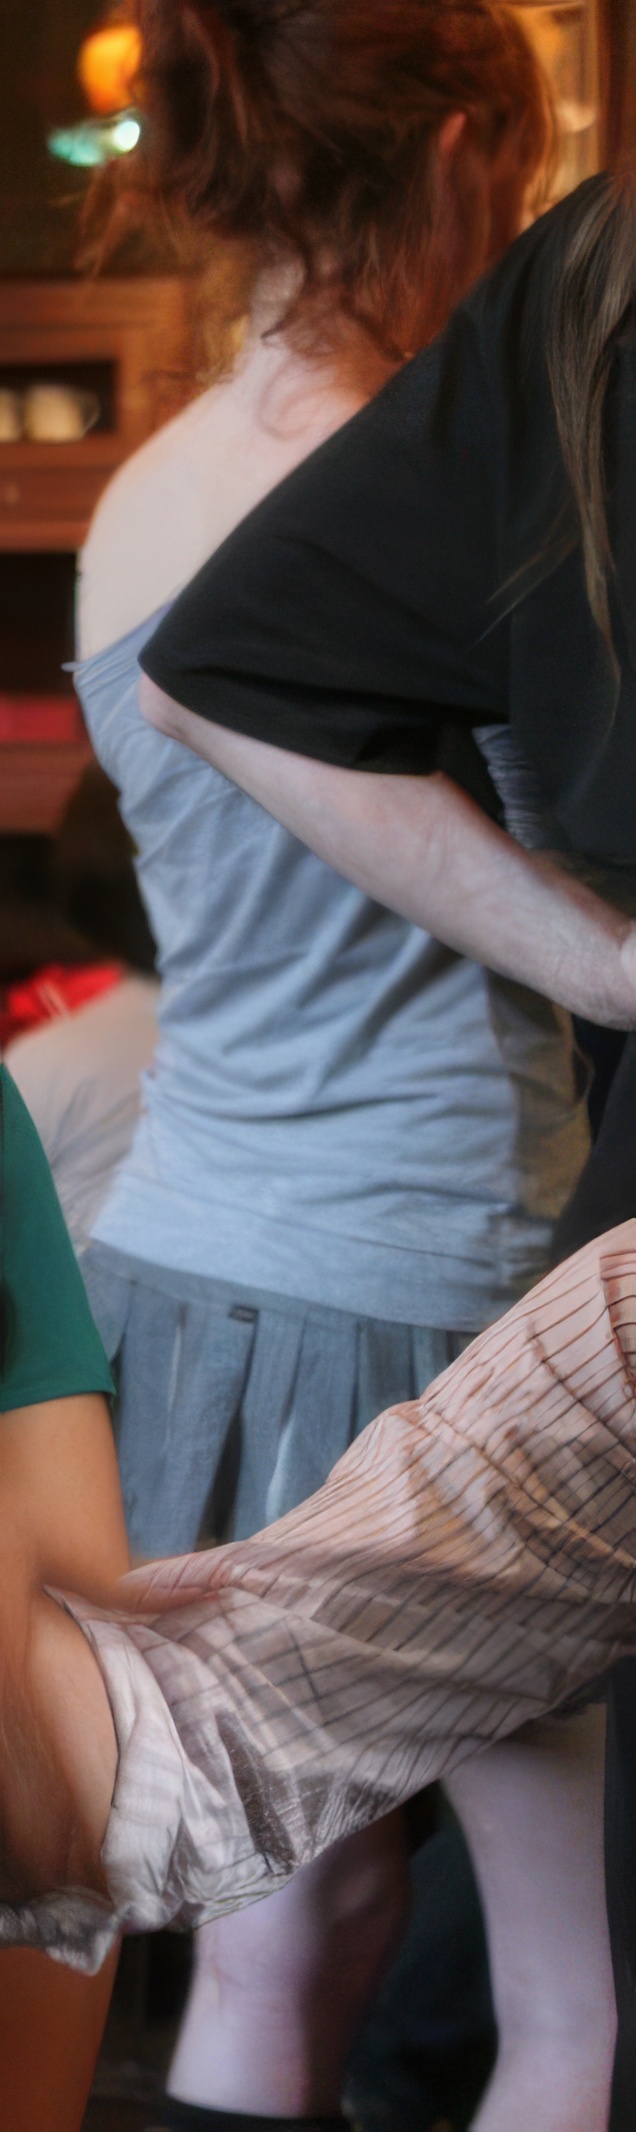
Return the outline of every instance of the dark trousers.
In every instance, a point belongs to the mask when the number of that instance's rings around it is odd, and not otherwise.
[[[606,1888],[619,2024],[609,2132],[636,2132],[636,1659],[629,1658],[615,1667],[609,1685],[606,1773]],[[555,1244],[555,1260],[562,1259],[605,1230],[636,1215],[636,1036],[627,1042],[613,1080],[594,1148],[574,1195],[559,1224]]]
[[[606,1885],[619,2023],[609,2132],[633,2132],[636,2121],[636,1659],[629,1658],[614,1668],[609,1690],[606,1782]]]

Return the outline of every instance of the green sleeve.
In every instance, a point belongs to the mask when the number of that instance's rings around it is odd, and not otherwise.
[[[19,1093],[5,1066],[0,1068],[0,1270],[2,1285],[2,1353],[0,1357],[0,1412],[75,1394],[100,1392],[111,1396],[114,1388],[106,1357],[90,1312],[82,1280],[39,1136]]]

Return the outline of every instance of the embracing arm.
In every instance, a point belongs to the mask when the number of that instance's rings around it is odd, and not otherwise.
[[[627,1028],[636,1025],[636,925],[567,873],[550,857],[526,852],[446,776],[413,777],[344,769],[289,752],[215,724],[174,702],[144,673],[141,684],[141,709],[147,721],[194,751],[246,792],[329,865],[376,899],[464,955],[541,992],[576,1013],[607,1025]]]
[[[578,527],[556,433],[542,323],[554,268],[552,245],[569,241],[571,209],[564,203],[513,246],[504,266],[455,313],[443,337],[401,369],[377,397],[279,486],[208,559],[142,648],[145,717],[220,769],[338,872],[457,950],[597,1021],[624,1028],[636,1025],[636,927],[549,858],[523,851],[452,781],[441,773],[456,759],[441,746],[448,724],[462,733],[503,718],[526,756],[531,704],[536,691],[536,726],[527,766],[536,772],[550,749],[549,805],[568,831],[583,775],[594,772],[616,683],[588,609],[576,554]],[[524,574],[531,556],[543,558],[533,601]],[[513,657],[511,601],[516,584],[514,612],[524,623]],[[634,859],[633,839],[624,825],[616,850]],[[629,794],[632,765],[616,772],[617,792]],[[615,849],[611,823],[591,847]],[[599,803],[609,813],[607,765]]]

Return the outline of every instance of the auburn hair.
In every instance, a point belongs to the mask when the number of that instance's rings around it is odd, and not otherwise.
[[[426,343],[445,322],[454,304],[517,234],[527,194],[540,186],[554,144],[551,106],[542,70],[515,14],[497,0],[131,0],[143,50],[138,93],[145,112],[144,138],[139,153],[109,172],[118,229],[128,210],[140,220],[140,200],[154,203],[185,231],[241,248],[255,278],[265,265],[295,267],[283,327],[304,351],[321,353],[336,344],[345,319],[365,332],[385,357],[394,361]],[[443,169],[437,145],[440,128],[453,113],[465,113],[462,135]]]

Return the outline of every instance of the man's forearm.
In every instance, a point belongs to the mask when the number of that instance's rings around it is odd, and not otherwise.
[[[147,720],[187,746],[238,785],[335,870],[375,898],[464,955],[541,992],[573,1011],[612,1027],[636,1026],[636,926],[548,858],[525,852],[446,777],[414,778],[345,770],[304,758],[213,724],[175,704],[144,675],[140,703]]]

